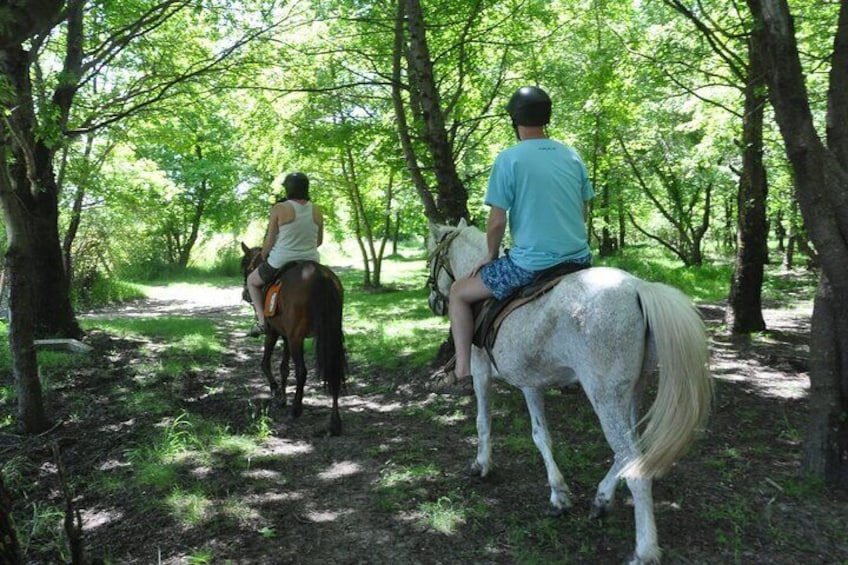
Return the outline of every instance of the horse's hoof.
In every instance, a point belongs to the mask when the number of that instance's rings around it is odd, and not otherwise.
[[[590,509],[589,520],[601,521],[607,517],[609,510],[607,506],[599,505],[593,503]]]
[[[568,513],[569,507],[557,507],[549,505],[545,514],[547,517],[554,518],[558,518]]]
[[[489,476],[489,473],[483,473],[483,470],[475,461],[468,465],[465,471],[466,476],[472,478],[478,478],[483,479]]]
[[[654,556],[643,559],[634,553],[630,557],[625,563],[628,565],[659,565],[661,561],[659,556]]]

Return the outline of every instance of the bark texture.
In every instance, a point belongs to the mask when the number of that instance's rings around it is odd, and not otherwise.
[[[848,2],[840,3],[837,29],[832,56],[828,100],[826,144],[815,129],[797,46],[794,25],[786,0],[747,0],[751,10],[763,23],[763,32],[759,44],[766,72],[770,98],[795,175],[797,200],[811,239],[816,248],[822,271],[812,319],[811,340],[811,417],[805,437],[802,471],[807,475],[823,478],[831,485],[848,489],[848,278],[844,277],[848,269],[848,144]]]

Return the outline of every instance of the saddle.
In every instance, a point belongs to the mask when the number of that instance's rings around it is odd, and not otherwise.
[[[269,283],[263,286],[262,293],[264,297],[264,316],[269,317],[275,315],[279,304],[279,295],[282,285],[282,277],[284,273],[303,261],[294,260],[284,264],[275,272]]]
[[[509,296],[501,300],[493,297],[476,303],[472,306],[475,321],[475,325],[472,343],[486,351],[493,365],[496,366],[492,351],[500,327],[507,316],[516,309],[544,295],[559,283],[562,278],[569,274],[588,268],[589,265],[568,262],[564,262],[537,273],[534,279],[527,285],[518,289]]]

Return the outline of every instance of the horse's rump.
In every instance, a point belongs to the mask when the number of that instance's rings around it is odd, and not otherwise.
[[[628,378],[634,378],[633,370],[640,371],[646,344],[646,331],[637,293],[638,279],[621,270],[603,267],[594,267],[563,277],[556,286],[539,298],[510,313],[501,325],[497,341],[492,348],[492,355],[500,377],[517,386],[560,386],[575,381],[578,375],[596,374],[602,370],[610,374],[628,373]]]

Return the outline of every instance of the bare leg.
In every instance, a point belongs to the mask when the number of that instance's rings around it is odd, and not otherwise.
[[[470,356],[474,325],[472,303],[491,297],[492,293],[484,284],[479,276],[458,279],[451,287],[449,301],[449,314],[456,355],[456,364],[455,373],[458,379],[471,375],[470,364]]]
[[[264,284],[258,272],[258,269],[256,269],[250,273],[247,279],[248,292],[249,292],[256,316],[258,325],[263,328],[265,324],[264,313],[264,301],[262,295],[261,288]]]

